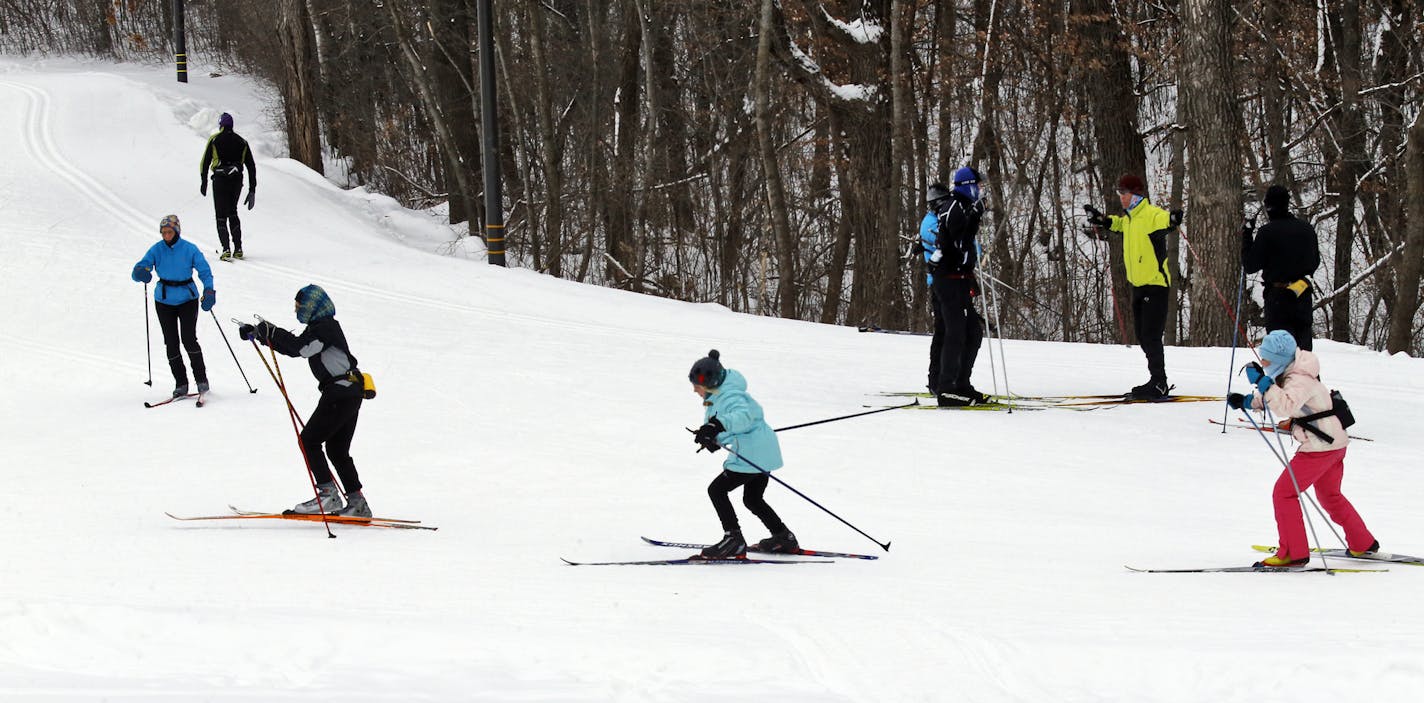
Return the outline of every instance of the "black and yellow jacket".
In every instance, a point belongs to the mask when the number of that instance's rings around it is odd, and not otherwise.
[[[1127,280],[1132,286],[1170,286],[1170,276],[1167,267],[1167,248],[1166,235],[1172,228],[1170,214],[1143,198],[1140,203],[1124,216],[1110,216],[1110,229],[1123,235],[1124,260]]]
[[[246,140],[231,130],[225,128],[216,133],[208,140],[200,165],[200,178],[206,178],[211,170],[214,178],[234,178],[240,180],[243,167],[247,170],[249,187],[255,190],[256,180],[255,163],[250,149]]]

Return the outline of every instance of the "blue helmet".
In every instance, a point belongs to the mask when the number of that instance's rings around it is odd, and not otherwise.
[[[979,184],[982,179],[981,175],[975,169],[966,166],[956,170],[953,176],[954,192],[958,193],[972,201],[979,200]]]
[[[1258,350],[1263,360],[1271,362],[1264,370],[1272,379],[1277,379],[1294,360],[1297,352],[1297,344],[1295,338],[1286,330],[1275,330],[1268,333],[1261,343]]]

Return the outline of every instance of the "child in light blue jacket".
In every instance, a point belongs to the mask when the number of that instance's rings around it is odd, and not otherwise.
[[[695,363],[688,375],[694,390],[704,401],[704,423],[695,433],[693,441],[712,452],[725,448],[729,451],[721,472],[708,487],[708,493],[724,529],[723,539],[701,551],[703,557],[716,559],[745,558],[747,547],[729,497],[730,491],[743,487],[743,502],[764,524],[772,535],[755,545],[759,552],[797,553],[800,549],[795,537],[763,498],[771,472],[783,465],[778,439],[766,421],[761,407],[747,392],[747,382],[739,372],[722,367],[718,350],[711,350],[708,355]]]

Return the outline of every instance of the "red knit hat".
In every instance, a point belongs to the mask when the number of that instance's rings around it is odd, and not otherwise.
[[[1121,176],[1116,187],[1120,192],[1125,191],[1140,196],[1146,197],[1146,187],[1145,183],[1141,177],[1135,174],[1128,173]]]

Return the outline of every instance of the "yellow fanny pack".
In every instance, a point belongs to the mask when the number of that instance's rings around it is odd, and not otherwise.
[[[1309,283],[1303,279],[1299,279],[1284,286],[1286,288],[1294,292],[1297,296],[1301,296],[1309,287]]]
[[[351,382],[361,384],[364,399],[369,400],[376,397],[376,389],[373,378],[369,373],[360,372],[362,373],[352,372],[348,377]]]

